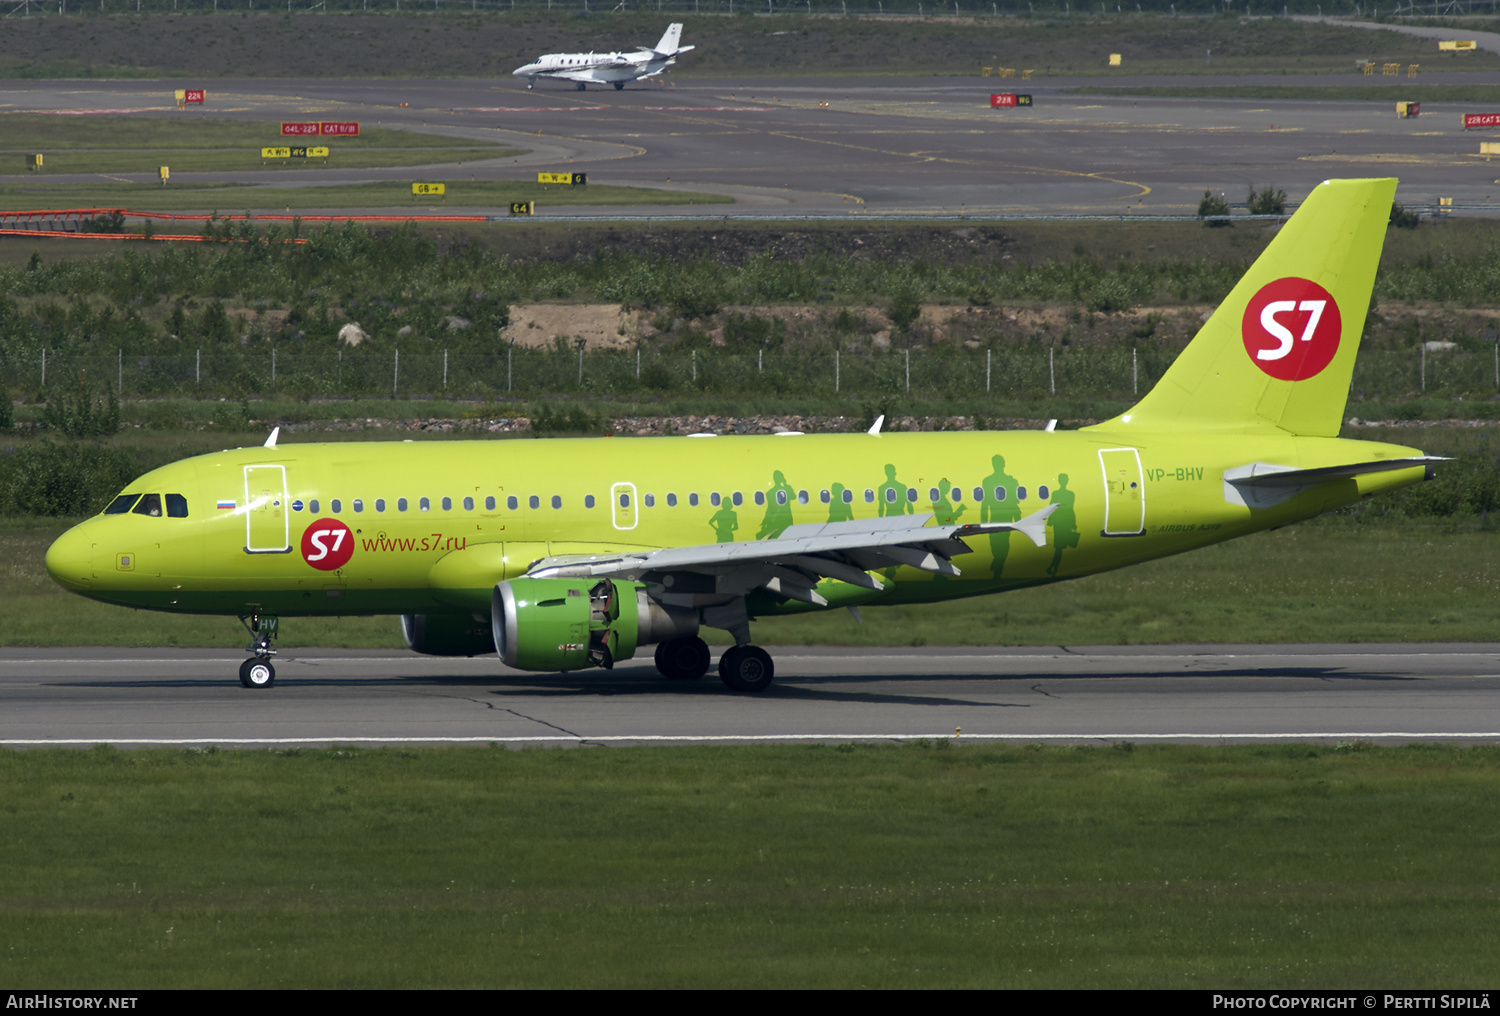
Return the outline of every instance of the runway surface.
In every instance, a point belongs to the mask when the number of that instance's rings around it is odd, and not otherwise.
[[[0,649],[0,746],[207,745],[254,747],[343,743],[491,743],[521,745],[827,741],[953,737],[974,741],[1093,743],[1124,740],[1177,742],[1500,740],[1500,644],[1308,646],[826,648],[772,647],[778,682],[764,695],[732,695],[711,675],[698,682],[667,682],[647,660],[622,663],[612,672],[541,675],[508,671],[493,658],[437,659],[396,652],[297,650],[279,657],[277,686],[267,691],[246,691],[235,678],[240,654],[212,650]]]
[[[716,210],[768,214],[1191,214],[1207,187],[1241,202],[1250,186],[1276,185],[1297,199],[1328,177],[1395,175],[1402,179],[1398,201],[1426,204],[1448,196],[1461,205],[1500,205],[1500,170],[1479,156],[1479,143],[1493,132],[1463,132],[1460,117],[1469,104],[1425,102],[1420,119],[1397,119],[1392,102],[1071,95],[1074,87],[1275,85],[1400,86],[1406,79],[1351,75],[1079,79],[917,78],[738,79],[730,81],[686,77],[578,92],[565,82],[540,82],[531,92],[517,79],[398,81],[232,80],[212,83],[205,108],[181,113],[171,99],[180,82],[0,82],[0,110],[89,115],[252,118],[268,122],[267,144],[280,144],[273,125],[280,120],[339,119],[498,142],[528,150],[520,157],[412,169],[288,168],[271,172],[173,173],[174,184],[246,181],[260,175],[282,186],[393,180],[534,180],[537,170],[585,171],[591,182],[729,195],[737,205]],[[705,213],[704,207],[570,208],[540,203],[542,216]],[[991,92],[1029,92],[1036,103],[1029,109],[990,109]],[[1472,84],[1472,74],[1424,73],[1421,84]],[[507,211],[463,204],[461,187],[453,186],[446,210]],[[109,174],[107,180],[156,183],[154,166],[149,172]],[[46,182],[102,182],[104,175],[47,175]],[[18,186],[39,182],[35,175],[11,175],[0,182]]]

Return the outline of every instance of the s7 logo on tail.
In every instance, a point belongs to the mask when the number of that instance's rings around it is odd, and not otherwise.
[[[1336,301],[1323,287],[1307,279],[1287,277],[1266,284],[1249,300],[1242,322],[1242,336],[1246,350],[1257,367],[1273,378],[1290,381],[1304,380],[1318,374],[1332,361],[1338,350],[1342,331],[1342,320]]]

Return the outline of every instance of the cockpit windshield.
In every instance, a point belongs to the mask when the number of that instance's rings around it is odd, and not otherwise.
[[[131,513],[153,517],[162,517],[165,504],[165,514],[172,518],[188,518],[188,507],[186,498],[180,494],[172,493],[164,494],[150,493],[143,495],[136,493],[126,493],[118,496],[104,509],[103,514],[110,515]]]
[[[125,493],[116,497],[104,510],[103,514],[108,515],[127,513],[140,497],[140,493]]]

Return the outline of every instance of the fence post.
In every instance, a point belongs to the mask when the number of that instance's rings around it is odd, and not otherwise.
[[[1055,395],[1055,374],[1054,357],[1055,347],[1049,347],[1049,391],[1051,395]]]
[[[272,348],[271,365],[271,383],[274,390],[277,372],[277,350],[274,344]]]
[[[641,351],[638,344],[635,354],[635,378],[639,383],[641,366]]]
[[[905,389],[909,394],[910,388],[910,347],[908,346],[905,351]]]
[[[986,349],[986,383],[985,388],[987,396],[991,391],[992,349]]]
[[[513,341],[507,348],[507,391],[513,391],[513,376],[512,365]]]
[[[1138,395],[1138,373],[1137,350],[1134,346],[1132,349],[1132,389],[1133,395]]]
[[[1425,354],[1426,348],[1424,343],[1419,347],[1420,351],[1420,390],[1425,393],[1425,364],[1426,358]]]
[[[342,384],[342,348],[339,348],[337,360],[336,384],[341,390]]]
[[[198,347],[195,352],[195,385],[201,385],[201,347]]]
[[[763,372],[763,361],[764,347],[761,347],[758,351],[758,374]]]
[[[691,349],[692,380],[695,385],[697,380],[696,361],[696,349]]]
[[[117,388],[116,392],[117,396],[123,396],[123,352],[122,348],[117,347]]]
[[[840,352],[837,348],[835,351],[835,391],[837,395],[840,390]]]
[[[41,367],[41,387],[45,388],[46,358],[46,348],[42,346]]]
[[[396,398],[398,388],[399,374],[399,345],[395,350],[393,360],[393,399]]]
[[[580,341],[578,348],[578,368],[577,385],[581,388],[583,378],[584,344]]]
[[[446,392],[448,376],[448,356],[449,352],[447,348],[444,349],[442,388]]]

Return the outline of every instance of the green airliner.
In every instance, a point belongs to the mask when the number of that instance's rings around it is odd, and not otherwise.
[[[97,516],[64,533],[46,553],[47,570],[67,589],[119,606],[239,617],[253,637],[239,677],[246,688],[270,688],[280,617],[394,613],[412,650],[433,655],[497,654],[511,668],[552,672],[613,665],[654,644],[657,668],[668,679],[698,679],[711,665],[701,626],[727,630],[736,643],[719,657],[719,675],[733,691],[763,691],[774,678],[771,656],[751,642],[751,618],[791,612],[941,600],[1015,590],[1109,570],[1286,524],[1428,477],[1436,460],[1411,448],[1337,438],[1396,184],[1387,179],[1327,181],[1317,187],[1151,392],[1126,414],[1077,431],[898,434],[801,435],[476,442],[277,445],[275,432],[265,446],[191,458],[144,474]]]

